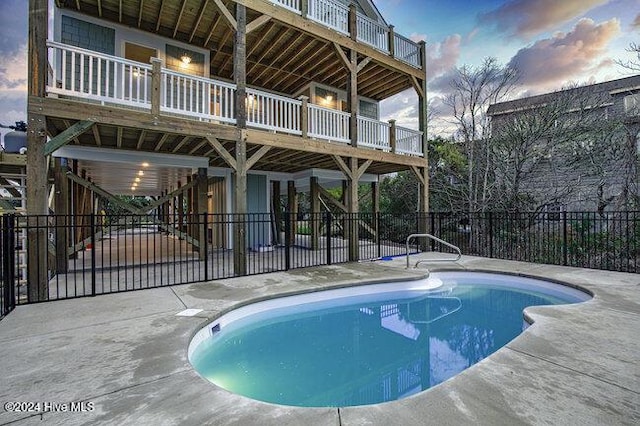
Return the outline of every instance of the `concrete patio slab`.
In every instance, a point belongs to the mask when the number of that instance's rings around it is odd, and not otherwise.
[[[307,409],[262,403],[227,392],[200,378],[187,361],[187,346],[194,333],[213,318],[238,306],[282,294],[291,294],[364,283],[423,277],[425,270],[404,270],[405,259],[338,265],[80,299],[21,306],[0,322],[0,402],[53,402],[68,407],[70,402],[82,402],[94,408],[89,412],[10,412],[0,409],[0,424],[126,424],[303,425],[542,424],[640,424],[640,346],[637,337],[640,326],[640,275],[466,257],[456,264],[441,261],[428,266],[432,270],[448,269],[498,271],[547,278],[581,286],[595,293],[595,299],[579,305],[527,308],[527,315],[536,321],[527,331],[486,359],[436,387],[400,401],[361,407]],[[187,308],[205,309],[193,317],[180,317],[175,314]]]

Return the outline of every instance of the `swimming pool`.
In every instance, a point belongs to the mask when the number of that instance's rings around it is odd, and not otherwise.
[[[577,289],[544,281],[506,275],[462,272],[432,273],[430,279],[353,287],[269,300],[239,308],[219,318],[199,331],[189,345],[189,359],[196,370],[209,381],[229,391],[262,401],[295,406],[346,406],[372,404],[400,399],[435,386],[485,358],[521,333],[524,327],[522,311],[526,306],[574,303],[588,300],[591,296]]]

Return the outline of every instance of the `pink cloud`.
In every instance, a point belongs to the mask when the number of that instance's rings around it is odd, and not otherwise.
[[[428,43],[426,48],[427,52],[427,73],[429,79],[439,76],[456,66],[457,61],[460,56],[460,48],[462,37],[457,34],[446,37],[442,42],[434,43]]]
[[[605,66],[609,63],[605,55],[607,51],[607,46],[620,32],[620,22],[616,19],[612,19],[597,25],[593,20],[584,18],[580,20],[569,33],[557,33],[549,38],[539,40],[527,47],[520,49],[508,64],[521,71],[521,83],[526,86],[538,86],[542,88],[556,88],[570,80],[574,80],[591,72],[600,66]]]
[[[608,0],[512,0],[492,11],[479,15],[481,23],[493,24],[501,31],[526,38],[536,35],[553,28],[574,18],[581,16],[590,9],[608,3]]]

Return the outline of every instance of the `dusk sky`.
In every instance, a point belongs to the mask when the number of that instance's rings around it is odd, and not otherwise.
[[[613,61],[633,58],[626,50],[630,42],[640,42],[640,0],[378,0],[375,3],[389,24],[393,24],[398,32],[415,40],[426,39],[428,55],[428,82],[429,96],[435,98],[446,94],[451,69],[465,64],[478,65],[486,56],[494,56],[503,64],[515,64],[522,71],[520,94],[535,94],[558,89],[569,83],[597,82],[624,77],[630,74]],[[26,120],[26,80],[27,0],[0,0],[0,53],[3,59],[0,65],[0,123],[7,125],[19,120]],[[415,95],[410,91],[385,101],[382,110],[383,120],[392,115],[402,124],[414,126],[417,122]]]

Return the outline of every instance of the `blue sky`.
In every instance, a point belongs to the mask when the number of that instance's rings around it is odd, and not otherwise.
[[[494,56],[503,64],[517,64],[523,68],[519,94],[534,94],[555,90],[574,82],[597,82],[623,77],[629,74],[613,61],[632,58],[624,49],[633,41],[640,43],[640,0],[373,0],[389,24],[393,24],[398,32],[416,40],[423,39],[427,40],[429,97],[437,98],[446,95],[448,78],[453,67],[464,65],[478,65],[486,56]],[[0,52],[4,60],[0,63],[0,124],[11,124],[17,120],[26,120],[26,70],[27,0],[0,0]],[[410,91],[386,101],[381,109],[383,118],[394,116],[402,124],[414,127],[417,121],[415,94]]]
[[[439,115],[446,115],[445,111],[438,111],[438,99],[447,95],[452,68],[459,66],[480,64],[485,57],[496,57],[501,64],[515,65],[521,72],[520,84],[514,96],[532,95],[560,89],[566,85],[599,82],[628,76],[629,72],[614,62],[633,58],[626,50],[631,42],[640,43],[640,0],[488,0],[484,1],[464,0],[376,0],[375,4],[388,22],[396,26],[398,31],[416,40],[423,39],[427,42],[428,64],[428,90]],[[386,101],[381,109],[383,117],[400,114],[399,123],[412,127],[416,125],[415,95],[409,91]]]

